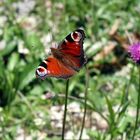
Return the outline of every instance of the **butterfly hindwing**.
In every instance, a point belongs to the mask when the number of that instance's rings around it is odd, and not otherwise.
[[[68,67],[67,67],[57,59],[52,56],[48,57],[47,59],[42,62],[37,70],[37,72],[39,76],[41,79],[45,79],[47,77],[53,77],[66,79],[70,77],[75,74],[75,71],[72,69]]]

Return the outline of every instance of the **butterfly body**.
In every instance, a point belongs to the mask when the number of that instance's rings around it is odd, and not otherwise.
[[[66,79],[69,78],[78,72],[82,66],[86,63],[86,60],[83,49],[83,41],[85,37],[85,34],[83,30],[82,29],[78,29],[66,36],[66,38],[61,42],[60,42],[57,48],[51,48],[51,51],[52,55],[50,56],[42,62],[39,66],[36,71],[36,76],[42,79],[44,79],[47,77],[53,77]]]

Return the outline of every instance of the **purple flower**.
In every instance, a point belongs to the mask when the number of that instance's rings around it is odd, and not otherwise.
[[[140,42],[134,44],[130,46],[129,45],[128,52],[130,53],[131,57],[136,63],[140,64]]]

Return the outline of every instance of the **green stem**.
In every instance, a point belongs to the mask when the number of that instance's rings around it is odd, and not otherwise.
[[[81,140],[82,136],[85,123],[86,114],[87,110],[87,95],[88,91],[89,79],[89,75],[87,67],[86,68],[86,83],[85,92],[85,96],[84,109],[84,114],[82,122],[82,125],[80,133],[79,140]]]
[[[63,122],[62,135],[62,140],[64,140],[65,130],[66,119],[67,111],[67,106],[68,94],[69,80],[69,78],[66,82],[66,89],[65,98],[65,102],[64,115]]]
[[[139,113],[140,101],[140,68],[138,66],[139,72],[139,83],[138,94],[137,107],[136,118],[134,130],[132,138],[132,140],[134,140],[135,135],[138,124]]]
[[[124,113],[125,112],[127,108],[125,103],[128,103],[129,102],[128,97],[129,92],[129,88],[133,78],[132,79],[133,75],[132,77],[134,70],[135,66],[134,65],[130,72],[131,76],[130,75],[130,80],[126,83],[125,87],[125,91],[123,93],[122,97],[121,102],[117,111],[117,115],[118,114],[116,121],[117,119],[117,123],[119,119],[122,114],[122,111]]]

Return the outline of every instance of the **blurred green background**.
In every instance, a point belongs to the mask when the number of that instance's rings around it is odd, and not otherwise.
[[[135,118],[137,103],[138,75],[138,71],[134,64],[129,59],[127,52],[127,48],[129,44],[127,37],[127,33],[133,35],[135,39],[139,40],[140,22],[140,1],[138,0],[78,0],[22,0],[1,0],[0,3],[0,139],[5,140],[19,140],[23,139],[34,140],[57,140],[61,139],[62,118],[66,80],[51,78],[47,78],[43,81],[35,78],[35,71],[41,61],[49,55],[50,49],[52,43],[58,43],[65,38],[67,34],[80,27],[84,28],[86,34],[86,38],[84,42],[84,48],[88,61],[87,65],[89,73],[88,102],[88,112],[83,136],[83,140],[129,140],[132,136],[135,123]],[[76,140],[78,136],[83,114],[83,102],[85,87],[85,76],[86,70],[83,68],[79,73],[70,79],[69,92],[68,120],[66,126],[66,138]],[[137,140],[140,138],[140,126],[136,131],[136,136]],[[51,99],[46,99],[46,92],[55,96]]]

